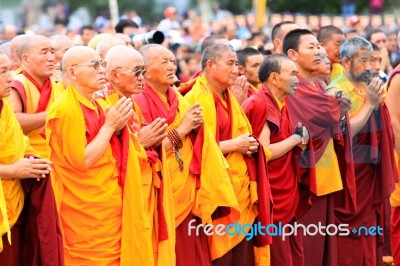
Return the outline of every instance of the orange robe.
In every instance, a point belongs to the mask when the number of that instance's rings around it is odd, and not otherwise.
[[[167,163],[170,171],[174,201],[175,218],[177,227],[187,218],[189,214],[193,214],[201,219],[202,223],[223,222],[225,218],[231,222],[237,221],[239,213],[238,211],[239,207],[230,183],[228,174],[226,170],[227,166],[223,156],[219,150],[218,146],[208,129],[204,128],[204,132],[203,136],[196,136],[188,134],[183,140],[183,146],[180,150],[184,164],[183,169],[179,170],[179,165],[172,151],[167,154]],[[169,88],[168,91],[168,99],[162,99],[163,95],[159,94],[145,83],[145,90],[140,94],[133,97],[140,107],[147,122],[149,122],[158,117],[167,118],[168,127],[167,132],[179,126],[189,106],[186,100],[177,92]],[[212,218],[212,214],[216,211],[218,207],[228,207],[230,210],[229,214],[223,218]],[[199,137],[203,138],[200,148],[196,143]],[[193,167],[193,160],[201,163]],[[191,137],[196,138],[193,143]]]
[[[62,243],[60,236],[60,230],[55,206],[54,195],[50,179],[46,178],[39,181],[28,179],[5,179],[1,180],[0,185],[4,191],[4,198],[0,196],[0,232],[2,236],[7,232],[9,244],[5,243],[5,248],[3,252],[0,251],[0,261],[5,265],[32,265],[33,262],[43,265],[47,265],[51,263],[63,266]],[[31,155],[35,155],[36,153],[29,144],[28,138],[24,136],[19,123],[14,114],[13,108],[7,99],[0,99],[0,134],[2,137],[0,140],[0,164],[8,165],[14,163],[25,156]],[[4,203],[7,203],[7,211],[4,212]],[[10,242],[9,233],[10,227],[12,243]],[[2,240],[0,239],[0,250],[2,248]]]
[[[16,89],[20,96],[23,104],[23,112],[29,114],[39,113],[41,112],[48,111],[51,104],[60,96],[63,91],[62,89],[56,86],[54,82],[49,79],[46,82],[42,87],[25,71],[21,71],[23,72],[15,76],[11,86]],[[32,146],[39,154],[43,158],[49,158],[49,152],[47,144],[43,137],[40,134],[43,128],[39,128],[34,130],[27,135]]]
[[[265,212],[268,220],[267,224],[271,223],[272,211],[270,193],[268,196],[268,201],[262,210],[258,209],[258,205],[256,203],[260,196],[257,191],[257,185],[255,180],[250,181],[250,171],[243,155],[237,152],[232,152],[225,157],[229,165],[229,172],[230,180],[240,207],[240,217],[238,223],[242,225],[247,224],[253,224],[257,216],[259,211]],[[184,97],[191,103],[199,102],[204,109],[204,120],[207,127],[210,128],[213,138],[219,140],[222,134],[221,126],[225,127],[228,125],[223,125],[219,118],[211,86],[202,74],[197,80],[191,91]],[[231,119],[231,128],[226,129],[231,131],[231,139],[246,133],[252,133],[252,128],[246,116],[234,96],[227,90],[227,97],[229,97],[231,108],[226,111],[227,120]],[[210,242],[211,255],[213,260],[223,256],[241,242],[245,237],[244,235],[224,236],[213,235]],[[269,182],[266,188],[269,193]],[[267,242],[263,242],[263,246],[271,240],[267,240]]]
[[[152,147],[145,151],[141,145],[135,145],[136,151],[138,155],[140,163],[140,169],[142,180],[144,201],[146,214],[149,221],[152,234],[152,251],[154,254],[154,265],[175,265],[175,220],[173,208],[173,202],[170,175],[167,167],[165,151],[161,146],[157,149]],[[103,97],[98,99],[99,103],[106,107],[110,107],[116,104],[121,96],[113,89],[110,83],[107,90],[102,92]],[[133,116],[129,121],[129,127],[134,134],[140,129],[140,127],[146,124],[142,113],[135,101],[133,108],[135,112]],[[131,137],[136,138],[132,134]]]
[[[29,141],[23,134],[22,130],[15,116],[11,105],[7,99],[1,99],[0,102],[0,127],[0,135],[2,136],[0,140],[0,165],[6,165],[13,164],[19,159],[23,158],[29,147]],[[3,235],[7,233],[9,242],[11,242],[11,237],[10,230],[16,222],[22,210],[24,201],[24,195],[22,189],[21,184],[19,179],[2,179],[0,186],[0,210],[1,214],[0,219],[0,234]],[[3,244],[0,238],[0,253],[3,249]]]
[[[147,251],[151,244],[149,223],[145,216],[140,177],[139,162],[134,148],[128,148],[138,144],[129,138],[129,129],[123,128],[121,135],[121,144],[114,136],[102,156],[88,169],[85,164],[85,148],[88,143],[95,138],[104,122],[104,113],[96,102],[87,100],[75,89],[69,86],[58,102],[52,106],[47,118],[46,129],[46,138],[50,146],[50,158],[53,163],[54,170],[52,176],[63,235],[65,263],[69,265],[152,265],[153,257],[152,253]],[[116,141],[121,146],[116,149],[110,144]]]

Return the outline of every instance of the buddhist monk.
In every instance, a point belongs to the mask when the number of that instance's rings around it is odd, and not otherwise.
[[[145,216],[142,187],[140,180],[140,165],[129,129],[126,125],[133,112],[131,99],[123,97],[105,113],[92,96],[94,92],[103,88],[105,84],[106,64],[95,51],[87,47],[71,47],[65,54],[62,62],[63,73],[69,80],[70,84],[57,103],[53,104],[46,121],[46,139],[50,147],[50,155],[54,170],[52,177],[63,234],[65,264],[70,265],[88,264],[99,265],[152,265],[153,254],[143,247],[151,247],[150,230]]]
[[[30,216],[27,210],[31,201],[30,194],[24,195],[24,189],[21,182],[24,182],[26,192],[30,182],[36,183],[34,188],[42,186],[42,189],[51,188],[51,182],[47,188],[47,183],[40,181],[48,175],[51,170],[51,162],[47,160],[36,157],[36,153],[29,144],[29,139],[24,135],[16,117],[15,117],[13,109],[7,98],[10,95],[12,78],[10,70],[11,66],[11,62],[6,55],[0,53],[0,129],[1,135],[0,144],[0,176],[1,180],[0,187],[0,201],[1,221],[0,233],[3,237],[0,241],[0,261],[5,265],[33,265],[33,257],[23,251],[25,247],[31,248],[30,254],[33,254],[32,250],[35,246],[31,245],[30,240],[34,239],[38,242],[38,235],[37,230],[41,230],[44,226],[53,239],[46,239],[53,248],[45,253],[36,253],[35,262],[49,263],[49,259],[54,263],[62,265],[63,260],[54,256],[58,252],[57,245],[57,235],[51,235],[52,230],[57,230],[50,221],[55,221],[56,213],[50,213],[51,206],[55,206],[54,198],[52,190],[48,190],[53,200],[44,202],[47,206],[45,211],[35,210],[39,213],[47,215],[45,225],[34,215]],[[36,222],[36,234],[32,232],[28,239],[25,237],[29,227],[28,220]],[[35,204],[43,202],[39,197]],[[41,248],[48,248],[45,243]],[[41,203],[38,208],[42,208]],[[26,207],[24,201],[26,201]]]
[[[339,192],[337,205],[350,212],[355,210],[355,188],[354,171],[351,161],[351,141],[349,136],[340,125],[341,118],[345,116],[350,106],[350,101],[344,97],[337,99],[327,94],[322,86],[314,79],[314,73],[318,70],[321,59],[319,48],[320,44],[311,31],[303,29],[297,29],[288,33],[284,40],[283,49],[285,54],[294,61],[298,69],[299,84],[295,94],[287,97],[287,105],[293,128],[300,122],[309,129],[311,142],[310,148],[300,155],[299,162],[301,175],[300,180],[307,190],[301,192],[301,199],[296,213],[300,223],[306,226],[312,224],[324,226],[335,223],[334,210],[334,196]],[[313,236],[307,235],[303,236],[304,254],[305,265],[336,265],[336,240],[334,235],[318,234]]]
[[[262,84],[259,79],[258,74],[260,66],[264,58],[261,52],[256,49],[252,47],[247,47],[238,51],[237,54],[239,65],[239,75],[243,75],[247,78],[248,94],[247,96],[249,97],[252,95],[257,93],[260,88]]]
[[[252,128],[238,102],[229,90],[229,87],[235,84],[238,72],[237,58],[236,54],[231,47],[224,44],[215,44],[207,48],[203,53],[201,62],[203,73],[198,79],[192,89],[185,97],[190,103],[199,102],[204,109],[204,121],[210,129],[220,148],[230,166],[229,171],[231,182],[241,210],[238,225],[252,224],[258,219],[263,225],[271,223],[271,208],[269,185],[266,175],[266,160],[263,149],[259,149],[259,142],[252,135]],[[246,239],[244,234],[237,234],[227,238],[213,235],[210,248],[213,265],[251,265],[255,264],[254,255],[254,241]],[[259,241],[256,245],[265,247],[270,243],[270,239],[266,237]],[[257,157],[250,156],[257,153]],[[254,201],[258,196],[258,202]]]
[[[9,99],[13,106],[17,118],[20,123],[24,133],[29,137],[31,145],[39,154],[43,158],[48,158],[48,148],[46,142],[40,134],[45,123],[48,109],[51,104],[58,98],[62,91],[50,78],[53,74],[55,66],[55,61],[54,50],[49,39],[47,37],[39,35],[32,35],[23,39],[18,51],[23,71],[15,77],[12,86],[12,90]]]
[[[328,25],[320,28],[317,35],[317,39],[325,49],[329,60],[330,60],[332,65],[330,79],[332,81],[338,77],[343,71],[343,67],[340,60],[340,48],[343,43],[345,39],[344,33],[338,28],[332,25]]]
[[[149,220],[152,236],[152,249],[155,265],[175,265],[175,219],[173,211],[173,204],[170,175],[166,165],[167,163],[165,153],[160,144],[166,136],[165,130],[167,126],[166,119],[157,118],[147,126],[139,106],[133,101],[134,113],[128,124],[132,132],[137,135],[140,145],[136,147],[138,154],[140,154],[140,166],[141,178],[144,189],[144,198],[146,214]],[[113,106],[123,96],[131,98],[133,94],[139,94],[143,88],[144,76],[146,73],[146,68],[141,54],[131,47],[118,45],[110,49],[105,58],[107,62],[106,73],[108,81],[107,89],[104,93],[104,99],[108,106]]]
[[[357,208],[355,213],[350,215],[342,210],[335,210],[337,223],[349,224],[349,227],[357,229],[348,236],[341,236],[337,237],[338,259],[338,265],[354,265],[358,264],[369,265],[375,265],[377,261],[376,252],[377,247],[383,243],[383,233],[379,234],[379,227],[384,229],[384,204],[394,189],[394,183],[397,179],[397,173],[394,160],[394,138],[389,114],[385,104],[383,102],[385,93],[380,78],[375,76],[367,86],[371,73],[371,63],[373,56],[373,47],[366,39],[356,36],[345,41],[340,50],[341,60],[345,71],[327,87],[329,91],[341,90],[345,96],[351,99],[352,105],[350,116],[351,135],[353,139],[353,156],[356,181],[356,188]],[[363,226],[367,228],[376,227],[378,231],[377,236],[359,230]]]
[[[289,114],[285,102],[286,96],[294,94],[297,88],[298,82],[297,75],[298,73],[296,65],[290,59],[283,55],[275,54],[266,58],[262,63],[259,73],[260,80],[263,81],[263,85],[258,93],[257,93],[244,102],[242,106],[252,126],[254,135],[259,138],[260,143],[271,151],[271,157],[268,163],[268,172],[274,204],[273,215],[273,223],[276,224],[280,223],[287,224],[296,221],[295,213],[299,200],[300,195],[299,190],[299,170],[297,161],[299,153],[305,148],[308,141],[308,131],[300,122],[296,128],[292,127]],[[283,240],[281,236],[274,237],[271,247],[271,265],[304,265],[301,235],[293,235]]]
[[[387,98],[386,96],[387,105],[391,118],[395,141],[395,154],[397,157],[397,171],[400,175],[400,163],[399,159],[400,151],[400,114],[399,105],[397,101],[399,93],[400,79],[400,67],[398,64],[391,73],[386,84],[387,90]],[[400,196],[400,184],[396,182],[395,190],[392,194],[390,200],[392,208],[391,223],[391,247],[393,256],[393,260],[396,265],[400,264]]]
[[[198,235],[195,230],[188,232],[189,227],[196,227],[203,223],[228,223],[237,221],[239,213],[239,207],[228,175],[226,162],[215,141],[207,127],[203,125],[203,118],[202,109],[198,103],[191,105],[176,91],[170,87],[174,79],[176,68],[176,60],[174,54],[163,46],[155,44],[142,46],[139,50],[147,67],[144,88],[140,94],[133,96],[139,106],[147,123],[151,122],[158,118],[166,119],[168,126],[166,130],[168,136],[161,142],[167,153],[167,164],[170,171],[174,203],[176,234],[176,265],[211,265],[211,260],[206,235],[201,229]]]

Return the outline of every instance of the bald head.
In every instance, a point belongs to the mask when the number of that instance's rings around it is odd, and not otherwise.
[[[107,74],[112,69],[119,67],[129,68],[133,68],[135,67],[135,63],[139,58],[143,63],[143,58],[141,54],[136,50],[131,47],[125,46],[124,44],[122,45],[117,45],[109,49],[109,50],[105,58],[107,62]]]
[[[213,35],[206,37],[203,41],[201,47],[201,54],[203,54],[204,50],[208,47],[215,44],[221,44],[230,45],[229,40],[225,37],[221,35]]]
[[[90,48],[86,46],[75,46],[66,51],[62,60],[62,68],[63,72],[67,70],[72,66],[77,64],[81,64],[86,62],[88,57],[89,58],[95,55],[98,55],[97,52]]]
[[[97,52],[90,48],[85,46],[74,46],[67,51],[64,56],[62,60],[63,76],[68,82],[70,84],[83,94],[87,99],[91,98],[93,92],[103,89],[105,82],[105,69],[100,57]]]
[[[26,38],[27,35],[23,34],[22,35],[18,35],[13,38],[10,43],[10,51],[12,63],[13,64],[12,69],[14,70],[20,67],[21,64],[19,54],[18,52],[20,48],[22,42],[24,38]]]
[[[103,39],[98,43],[96,47],[96,51],[99,53],[100,57],[104,59],[106,56],[108,51],[113,47],[119,45],[125,45],[125,42],[121,39],[114,36],[110,36]]]
[[[112,84],[117,91],[122,95],[128,97],[133,94],[138,94],[142,90],[142,86],[144,81],[145,67],[143,58],[141,54],[137,51],[131,47],[123,45],[119,45],[111,48],[108,52],[105,58],[107,62],[106,73],[108,79]]]
[[[170,50],[159,44],[149,44],[142,46],[139,50],[140,53],[143,57],[144,61],[146,65],[150,65],[154,63],[154,59],[157,58],[159,58],[158,54],[161,53],[172,53]]]
[[[61,62],[63,56],[67,50],[73,46],[73,43],[71,39],[64,35],[60,34],[50,37],[51,43],[54,49],[55,54],[55,58],[56,62],[57,63]]]

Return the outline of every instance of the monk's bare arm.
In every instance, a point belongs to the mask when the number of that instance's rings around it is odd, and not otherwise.
[[[20,124],[22,128],[24,134],[26,135],[33,131],[34,130],[43,127],[45,124],[47,113],[45,112],[30,114],[23,113],[23,105],[20,97],[18,93],[17,93],[13,88],[9,97],[9,100],[13,106],[16,117]]]
[[[9,165],[0,165],[0,173],[1,179],[11,179],[15,178],[19,179],[32,178],[43,178],[52,171],[51,162],[45,159],[36,159],[31,157],[29,158],[22,158],[18,160],[14,163]]]
[[[400,106],[398,102],[398,100],[400,96],[400,75],[396,74],[392,79],[389,87],[388,88],[387,106],[390,113],[392,125],[393,127],[395,139],[395,143],[396,147],[395,148],[398,155],[400,155]]]
[[[270,160],[274,160],[279,158],[281,157],[298,145],[301,144],[302,141],[300,136],[295,134],[279,142],[270,144],[270,130],[267,124],[265,124],[263,129],[260,135],[259,140],[260,144],[268,148],[271,152],[271,156]]]
[[[233,139],[222,141],[219,142],[219,146],[223,154],[225,154],[233,152],[237,152],[241,153],[245,155],[250,155],[258,151],[259,144],[255,138],[249,135],[249,133],[245,133],[247,134],[240,135]]]

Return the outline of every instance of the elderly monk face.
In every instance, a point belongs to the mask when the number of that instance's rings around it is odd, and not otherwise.
[[[0,54],[0,99],[5,98],[9,96],[11,91],[11,83],[13,79],[12,80],[11,69],[11,63],[9,59],[6,55],[2,54]]]
[[[24,53],[22,54],[22,58],[23,66],[34,76],[40,78],[47,78],[52,76],[55,68],[55,59],[54,50],[52,46],[51,42],[47,37],[36,35],[37,36],[32,36],[30,40],[32,43],[29,48],[25,49]]]
[[[106,57],[108,64],[107,71],[107,75],[108,79],[112,82],[116,90],[123,95],[128,97],[133,94],[139,94],[143,88],[144,78],[143,76],[146,74],[147,69],[144,63],[143,57],[140,54],[140,53],[131,48],[124,46],[118,46],[111,49],[110,50]]]
[[[171,85],[176,81],[175,77],[176,67],[177,69],[175,55],[169,50],[164,47],[160,46],[154,49],[154,53],[150,57],[148,61],[147,70],[145,77],[145,79],[150,79],[152,82],[165,85]]]
[[[296,64],[291,60],[282,60],[281,65],[281,69],[277,79],[278,85],[277,85],[279,89],[285,91],[287,95],[293,95],[295,92],[299,83],[299,81],[297,77],[298,72]]]
[[[89,48],[85,47],[73,47],[65,54],[69,56],[66,59],[68,67],[68,74],[67,78],[70,80],[73,85],[78,86],[82,88],[88,92],[94,92],[98,90],[103,89],[106,81],[105,77],[105,73],[106,61],[101,60],[101,59],[97,52]]]
[[[354,81],[361,82],[368,82],[372,73],[371,61],[372,59],[372,52],[371,50],[363,49],[364,50],[359,50],[358,52],[350,62],[350,71],[351,77]]]
[[[239,71],[238,66],[238,62],[236,54],[234,51],[229,49],[225,51],[219,56],[213,59],[213,64],[209,67],[211,67],[211,71],[213,78],[219,83],[223,85],[227,88],[235,84]]]

